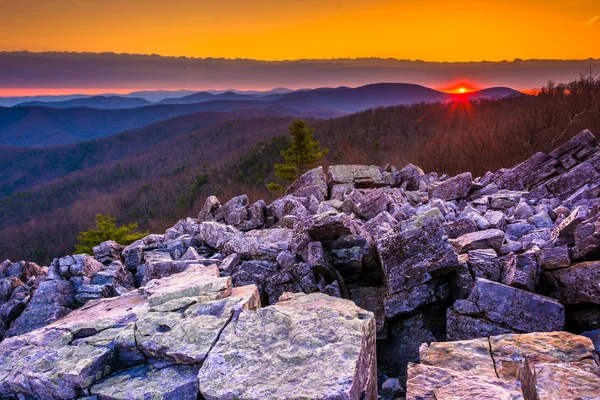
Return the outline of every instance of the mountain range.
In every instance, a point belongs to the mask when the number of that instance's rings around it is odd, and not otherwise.
[[[460,95],[446,93],[418,85],[397,83],[378,83],[355,88],[345,87],[309,89],[294,91],[283,89],[266,92],[250,92],[242,93],[231,91],[216,93],[205,91],[178,97],[170,97],[154,103],[140,97],[112,96],[92,96],[61,101],[30,101],[11,107],[0,107],[0,145],[33,147],[72,143],[107,136],[178,116],[200,112],[231,112],[243,110],[265,110],[268,115],[297,117],[330,118],[377,107],[410,104],[424,102],[438,102],[505,97],[521,93],[509,88],[490,88]]]

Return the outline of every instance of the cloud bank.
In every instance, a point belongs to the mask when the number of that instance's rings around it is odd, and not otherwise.
[[[0,88],[117,88],[162,89],[188,88],[203,89],[265,89],[277,87],[297,88],[331,86],[357,86],[377,82],[398,82],[415,83],[436,88],[442,88],[461,83],[471,83],[474,87],[507,86],[519,89],[539,88],[551,80],[559,82],[567,81],[592,68],[600,72],[600,60],[520,60],[497,62],[444,63],[375,58],[355,59],[276,61],[262,61],[243,59],[196,58],[104,53],[62,53],[0,52]]]

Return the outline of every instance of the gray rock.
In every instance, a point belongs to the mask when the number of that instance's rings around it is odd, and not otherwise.
[[[93,247],[94,256],[96,260],[103,264],[109,264],[115,261],[120,261],[122,251],[125,248],[114,241],[110,240],[104,242],[97,246]]]
[[[596,261],[575,264],[567,268],[548,270],[543,274],[547,281],[551,284],[552,288],[550,295],[565,304],[572,304],[587,303],[600,304],[600,262]]]
[[[103,400],[117,400],[158,398],[166,400],[196,400],[198,395],[197,376],[199,366],[186,366],[182,365],[172,366],[157,369],[144,365],[118,372],[105,378],[93,385],[90,389],[91,394]]]
[[[478,249],[492,249],[496,251],[499,251],[502,245],[505,236],[504,232],[498,229],[490,229],[466,234],[457,238],[455,244],[458,252],[462,253]]]
[[[376,398],[375,323],[372,314],[357,307],[351,302],[320,294],[294,294],[274,305],[253,312],[242,312],[237,321],[228,326],[202,366],[198,375],[198,384],[203,397],[210,400],[237,398],[241,399],[324,398],[342,398],[353,400]],[[336,334],[332,334],[331,327],[335,327]],[[271,372],[285,370],[285,374]]]
[[[203,222],[199,224],[198,231],[196,238],[211,247],[217,249],[221,249],[225,243],[241,233],[234,227],[215,222]]]
[[[509,254],[505,259],[502,274],[502,283],[511,286],[532,291],[535,291],[537,283],[539,279],[539,274],[537,260],[533,252],[515,255],[514,253]]]
[[[326,200],[328,193],[328,189],[325,175],[322,166],[308,171],[301,176],[285,190],[284,195],[290,195],[308,198],[312,195],[320,202]]]
[[[468,252],[468,265],[474,277],[478,277],[499,282],[502,274],[502,265],[494,249],[479,249],[477,250],[472,250]]]
[[[571,260],[568,247],[566,245],[562,246],[549,248],[538,249],[536,252],[538,262],[542,269],[552,269],[563,268],[567,267],[571,264]]]
[[[472,176],[470,172],[466,172],[433,185],[429,187],[429,197],[444,200],[444,201],[458,199],[467,197],[468,194],[472,186]]]
[[[400,234],[384,237],[377,242],[377,249],[386,281],[386,285],[389,295],[410,289],[431,279],[454,271],[459,265],[457,256],[442,230],[424,230],[418,237],[407,238]]]
[[[221,206],[220,202],[217,197],[213,196],[208,196],[203,207],[199,213],[198,218],[199,222],[210,221],[215,221],[214,212]]]
[[[245,195],[241,195],[231,199],[220,208],[216,209],[215,214],[215,219],[218,221],[223,221],[229,225],[238,225],[244,222],[248,218],[248,213],[246,208],[249,203],[248,197]]]
[[[558,331],[563,329],[565,321],[564,307],[559,303],[547,297],[480,278],[478,278],[468,301],[475,304],[480,314],[474,315],[470,312],[466,319],[456,308],[449,310],[448,327],[449,336],[454,340],[471,339],[483,335],[495,334],[504,330],[509,330],[517,332],[533,332]],[[544,315],[543,320],[538,317]]]
[[[307,233],[313,241],[335,240],[341,236],[360,233],[360,228],[355,220],[348,215],[335,212],[326,212],[326,213],[314,215],[302,221],[295,230],[299,231],[303,231]]]
[[[290,243],[294,234],[294,230],[282,228],[271,228],[273,229],[254,230],[246,232],[241,235],[235,235],[222,246],[223,254],[229,254],[236,253],[243,259],[258,259],[275,261],[279,253],[290,249]]]
[[[337,165],[329,167],[327,177],[329,187],[338,184],[354,184],[355,187],[360,188],[380,187],[385,185],[379,168],[375,166],[353,165]]]

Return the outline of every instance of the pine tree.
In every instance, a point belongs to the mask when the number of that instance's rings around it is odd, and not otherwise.
[[[118,227],[116,225],[115,218],[106,215],[98,214],[95,221],[95,228],[80,233],[77,237],[80,243],[75,246],[75,252],[79,254],[82,253],[92,254],[92,248],[107,240],[113,240],[122,245],[127,245],[148,235],[148,232],[137,232],[138,224],[136,223],[125,225]]]
[[[324,156],[329,151],[326,149],[321,149],[318,141],[314,141],[314,128],[309,128],[305,121],[299,119],[293,122],[289,127],[292,138],[292,145],[287,149],[282,151],[281,154],[285,162],[282,164],[275,164],[275,172],[277,177],[285,181],[293,182]]]

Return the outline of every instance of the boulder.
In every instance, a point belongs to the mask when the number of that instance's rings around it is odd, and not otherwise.
[[[244,260],[255,259],[275,261],[279,253],[283,251],[289,250],[294,232],[293,230],[284,228],[271,228],[273,229],[254,230],[238,235],[234,236],[222,246],[222,250],[226,255],[236,253]]]
[[[209,246],[216,249],[221,249],[225,243],[226,243],[234,237],[239,235],[241,233],[236,228],[216,222],[201,222],[198,227],[198,233],[196,236],[197,239],[205,243]]]
[[[540,332],[561,330],[564,326],[565,320],[564,306],[551,298],[480,278],[478,278],[470,295],[466,301],[461,300],[448,310],[447,323],[447,334],[449,340],[462,340],[508,332]],[[538,317],[544,315],[543,320]]]
[[[122,251],[125,248],[114,241],[110,240],[104,242],[97,246],[93,247],[93,251],[95,259],[101,263],[106,265],[111,263],[115,261],[120,261]]]
[[[360,227],[354,219],[345,214],[332,211],[312,216],[301,221],[296,228],[297,231],[303,231],[307,233],[313,241],[335,240],[341,236],[360,233]]]
[[[228,225],[238,225],[244,222],[248,218],[248,213],[246,208],[249,203],[248,197],[245,195],[241,195],[231,199],[221,207],[217,208],[215,212],[215,219],[218,221],[224,221]]]
[[[350,165],[336,165],[329,167],[327,177],[329,187],[339,184],[353,184],[357,188],[361,188],[380,187],[385,185],[385,184],[378,166]]]
[[[551,394],[546,399],[578,398],[569,396],[575,393],[595,393],[588,391],[597,386],[598,375],[594,378],[584,372],[597,371],[598,365],[593,355],[593,348],[588,338],[564,332],[550,332],[546,333],[510,334],[470,340],[425,344],[420,349],[420,364],[408,364],[407,399],[429,399],[433,400],[443,398],[469,399],[474,398],[517,399],[533,400],[541,397],[530,397],[537,385],[529,372],[533,365],[540,373],[547,364],[555,364],[563,373],[572,368],[577,368],[561,375],[552,367],[547,374],[542,373],[542,381]],[[551,376],[558,378],[551,384]]]
[[[567,268],[548,270],[544,272],[545,279],[550,283],[551,287],[549,294],[564,304],[574,304],[585,303],[600,304],[600,261],[592,261],[575,264]]]
[[[384,237],[377,242],[377,250],[385,278],[388,293],[393,294],[410,289],[417,285],[427,282],[433,278],[446,274],[455,270],[458,265],[458,257],[444,234],[443,230],[425,230],[417,237],[407,238],[401,233]]]
[[[198,216],[198,220],[201,222],[208,221],[215,221],[214,213],[221,205],[221,204],[217,197],[213,196],[208,196]]]
[[[568,246],[565,245],[556,247],[539,249],[536,251],[536,255],[538,263],[542,269],[547,270],[567,267],[571,264],[571,260]]]
[[[492,249],[498,252],[502,246],[505,236],[504,232],[498,229],[488,229],[490,230],[479,231],[463,235],[456,239],[455,245],[458,252],[462,253],[478,249]]]
[[[199,366],[178,365],[156,368],[145,365],[140,365],[111,375],[93,385],[90,389],[90,393],[99,399],[108,400],[117,400],[159,398],[165,400],[196,400],[198,396],[197,377]]]
[[[428,191],[430,199],[440,199],[445,201],[463,198],[467,197],[472,186],[472,176],[470,172],[466,172],[441,182],[436,183],[430,186]]]
[[[202,397],[209,399],[282,399],[286,398],[329,399],[339,398],[354,400],[376,398],[375,331],[375,322],[372,314],[357,307],[352,302],[320,294],[293,294],[283,299],[276,305],[253,311],[245,311],[224,330],[219,340],[202,366],[198,375],[198,383]],[[286,371],[279,374],[273,371]]]
[[[308,171],[302,175],[286,189],[284,196],[289,195],[308,198],[312,195],[320,202],[325,200],[328,195],[328,188],[325,174],[322,167],[319,167]]]

